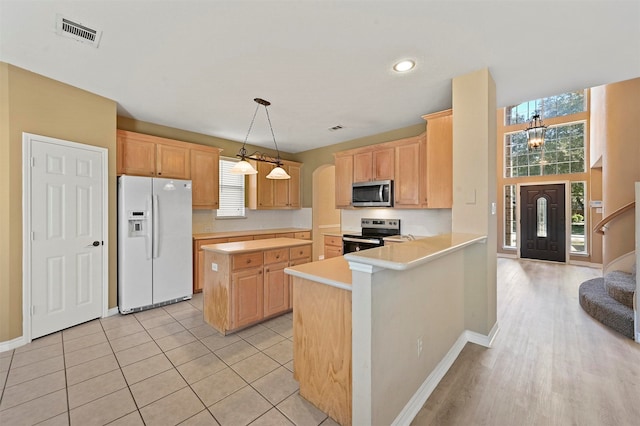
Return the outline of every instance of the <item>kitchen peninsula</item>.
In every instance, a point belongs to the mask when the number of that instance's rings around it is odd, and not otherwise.
[[[283,272],[286,267],[310,262],[312,241],[292,238],[269,238],[255,240],[203,245],[204,257],[204,284],[203,313],[205,321],[223,334],[227,334],[289,311],[292,307],[290,295],[291,282]]]
[[[294,376],[300,385],[300,394],[341,424],[408,424],[455,359],[467,340],[482,344],[482,339],[472,331],[466,316],[475,315],[475,306],[467,306],[477,284],[476,272],[484,260],[486,236],[454,233],[434,236],[400,244],[394,244],[313,263],[288,268],[284,271],[293,277],[294,347]]]

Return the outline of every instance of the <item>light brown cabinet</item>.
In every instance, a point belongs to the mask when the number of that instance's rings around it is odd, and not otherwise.
[[[232,256],[233,271],[231,277],[231,304],[232,308],[231,315],[230,328],[234,330],[258,321],[262,319],[264,310],[263,306],[264,288],[263,266],[262,252],[254,253],[240,254]]]
[[[287,276],[285,275],[284,270],[289,264],[289,248],[269,250],[264,252],[264,278],[265,282],[264,289],[264,318],[269,317],[289,310],[289,281]]]
[[[194,209],[217,209],[219,205],[219,155],[222,150],[219,148],[185,142],[122,130],[117,130],[117,175],[125,174],[130,175],[192,180],[192,205]]]
[[[334,257],[343,256],[343,247],[342,238],[335,236],[324,235],[324,258],[326,259]]]
[[[289,266],[293,267],[299,265],[311,262],[311,254],[312,250],[311,246],[303,246],[303,247],[290,248],[290,257]],[[293,304],[293,277],[288,276],[289,297],[288,304],[288,308],[292,310]]]
[[[420,136],[406,139],[395,148],[396,173],[394,183],[394,206],[398,208],[420,208],[420,178],[421,174],[420,162],[421,142],[424,138],[424,134]]]
[[[426,128],[426,136],[420,158],[421,162],[421,169],[425,171],[422,176],[421,189],[421,201],[425,208],[451,208],[453,201],[453,123],[452,109],[423,116],[427,123]]]
[[[228,238],[214,238],[210,239],[194,240],[193,251],[193,293],[198,293],[202,291],[204,283],[204,272],[203,268],[204,262],[204,251],[201,246],[212,244],[223,243],[229,242]]]
[[[182,179],[191,179],[190,148],[187,143],[123,130],[117,130],[117,175],[121,174]]]
[[[283,160],[282,168],[289,174],[291,178],[282,180],[268,179],[266,177],[275,166],[271,163],[259,162],[251,162],[259,173],[249,176],[249,198],[248,208],[258,210],[265,209],[297,209],[301,208],[300,196],[301,180],[301,164],[294,162]]]
[[[352,197],[352,190],[354,167],[354,156],[351,154],[344,154],[336,153],[334,155],[335,169],[335,204],[336,208],[346,208],[351,207]]]
[[[220,238],[194,239],[193,242],[193,293],[198,293],[202,291],[204,284],[204,252],[201,246],[212,244],[231,242],[247,241],[260,239],[273,238],[291,238],[309,240],[311,239],[311,231],[298,231],[293,232],[266,234],[244,235]]]
[[[335,153],[335,166],[336,208],[347,208],[351,206],[351,191],[353,182],[390,179],[394,179],[394,208],[452,208],[452,178],[453,159],[452,146],[452,109],[436,113],[423,116],[427,123],[425,133],[417,136]]]
[[[194,209],[207,209],[214,210],[219,208],[219,150],[191,149],[190,155],[191,161],[192,199],[192,204]]]
[[[382,148],[356,153],[353,157],[353,182],[362,182],[382,180],[394,179],[394,172],[395,168],[394,157],[394,150],[392,146],[388,148]]]
[[[291,283],[284,271],[288,265],[305,263],[311,261],[311,244],[274,239],[270,246],[274,248],[239,253],[204,250],[204,263],[211,266],[203,269],[205,280],[203,303],[203,313],[205,321],[224,334],[244,328],[268,318],[284,313],[291,309]]]

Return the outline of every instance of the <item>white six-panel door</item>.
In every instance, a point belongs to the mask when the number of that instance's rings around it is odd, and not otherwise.
[[[107,213],[104,204],[104,181],[106,172],[103,168],[104,153],[94,147],[85,148],[81,145],[35,135],[24,135],[29,139],[31,156],[30,163],[30,218],[30,250],[31,312],[31,338],[36,338],[102,316],[103,310],[103,287],[105,283],[105,240],[104,217]]]

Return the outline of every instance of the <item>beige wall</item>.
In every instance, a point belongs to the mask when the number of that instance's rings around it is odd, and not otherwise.
[[[605,216],[612,213],[617,209],[635,200],[634,182],[640,181],[640,139],[638,135],[638,119],[640,115],[640,78],[606,85],[603,89],[605,120],[606,125],[604,130],[593,131],[604,139],[604,143],[596,142],[604,146],[602,166],[603,204]],[[635,249],[635,225],[633,212],[629,212],[611,222],[603,238],[603,264],[605,268],[608,263],[625,254]]]
[[[117,303],[116,270],[116,195],[115,161],[116,129],[116,102],[5,63],[0,63],[0,83],[2,87],[0,115],[0,166],[2,177],[0,184],[0,230],[2,236],[0,246],[0,335],[0,343],[22,336],[22,133],[25,132],[107,148],[109,152],[108,157],[109,201],[109,307],[115,307]]]
[[[465,329],[488,335],[497,320],[496,284],[497,280],[496,263],[496,215],[491,215],[491,206],[496,200],[496,128],[495,113],[496,109],[495,84],[488,68],[453,79],[453,188],[452,232],[480,234],[487,236],[487,242],[482,248],[483,252],[474,257],[474,263],[465,264],[469,274],[476,277],[475,282],[465,284]]]

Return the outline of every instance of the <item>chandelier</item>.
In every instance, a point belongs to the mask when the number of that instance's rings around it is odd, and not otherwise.
[[[540,148],[544,145],[545,140],[544,140],[547,127],[543,123],[539,113],[535,112],[530,121],[529,126],[524,131],[527,137],[527,142],[529,150],[532,150]]]
[[[250,160],[269,163],[276,165],[266,177],[269,179],[290,179],[290,177],[282,167],[282,163],[276,141],[267,107],[272,104],[270,102],[260,98],[253,99],[257,104],[250,126],[241,148],[236,156],[241,159],[231,170],[232,174],[248,175],[257,174],[257,170],[246,160]],[[269,126],[273,139],[277,154],[276,159],[266,154],[256,151],[248,156],[245,146],[254,123],[260,105],[264,106],[265,111]]]

